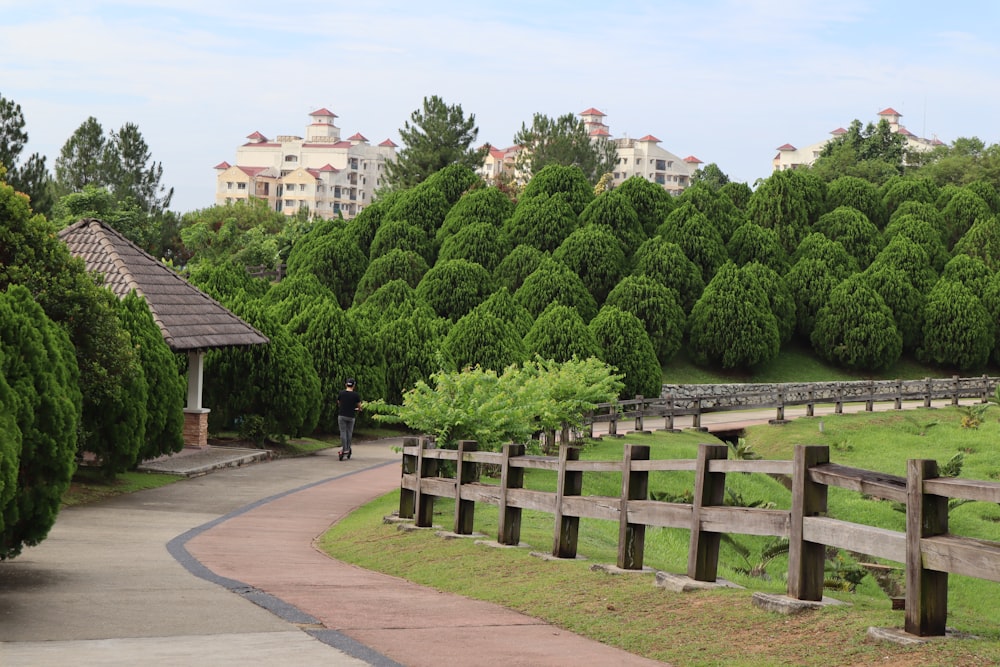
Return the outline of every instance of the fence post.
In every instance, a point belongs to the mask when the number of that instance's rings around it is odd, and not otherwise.
[[[666,413],[664,417],[664,430],[672,432],[675,430],[674,425],[674,399],[673,394],[668,394],[666,398]]]
[[[644,433],[644,411],[645,403],[643,395],[637,395],[635,396],[637,411],[634,426],[636,432],[640,433]]]
[[[584,429],[583,436],[586,438],[593,439],[594,435],[594,421],[595,411],[592,410],[587,412],[585,417],[584,424]]]
[[[792,504],[790,516],[789,545],[789,557],[787,591],[788,596],[799,600],[822,601],[824,584],[825,548],[823,544],[805,541],[803,537],[803,517],[819,515],[827,510],[828,486],[811,481],[809,474],[810,467],[829,462],[829,448],[825,446],[811,446],[795,445],[792,485]]]
[[[520,541],[521,515],[522,511],[520,507],[512,507],[508,505],[508,489],[522,489],[524,477],[524,468],[510,466],[510,458],[524,455],[526,445],[509,443],[503,446],[503,454],[500,485],[500,493],[498,517],[498,543],[506,545],[517,545]]]
[[[843,385],[838,382],[836,394],[835,413],[839,415],[843,413]]]
[[[868,386],[868,397],[866,403],[866,412],[872,412],[874,407],[874,398],[875,390],[874,381],[869,381]]]
[[[806,407],[806,417],[814,417],[814,410],[815,406],[814,402],[815,398],[815,391],[811,385],[808,390],[808,397],[809,401]]]
[[[622,492],[620,516],[617,566],[622,569],[633,570],[641,570],[643,566],[644,552],[645,524],[628,522],[628,505],[630,500],[647,500],[649,471],[632,471],[632,460],[650,460],[650,446],[627,444],[624,449],[624,465],[622,475]]]
[[[563,516],[563,497],[568,496],[579,496],[582,491],[582,471],[567,471],[567,462],[579,460],[580,449],[561,444],[559,452],[558,473],[555,514],[555,534],[552,555],[561,558],[575,558],[577,553],[577,543],[579,524],[579,517]]]
[[[902,408],[902,386],[903,384],[901,380],[897,379],[896,384],[895,409],[900,411]]]
[[[932,383],[931,378],[927,377],[924,380],[925,384],[925,388],[924,407],[928,408],[932,407]]]
[[[618,423],[619,407],[616,401],[611,404],[610,410],[608,431],[607,435],[610,437],[618,437],[617,427]]]
[[[473,531],[475,504],[474,500],[461,499],[462,485],[475,481],[477,464],[472,461],[465,461],[466,452],[474,452],[478,449],[476,441],[463,440],[458,442],[458,456],[456,464],[454,523],[453,532],[460,535],[470,535]]]
[[[959,398],[960,384],[958,375],[953,375],[952,379],[953,385],[952,406],[959,406]]]
[[[784,423],[785,419],[784,417],[785,411],[784,400],[785,402],[785,394],[783,390],[779,389],[777,393],[777,401],[776,416],[775,423]]]
[[[432,447],[433,443],[429,438],[421,438],[418,446],[417,469],[417,487],[415,493],[415,526],[420,527],[433,527],[433,509],[435,496],[422,492],[422,480],[426,477],[437,477],[439,466],[439,459],[425,458],[424,452]]]
[[[701,444],[698,452],[694,496],[692,510],[687,576],[698,581],[714,582],[717,577],[718,560],[721,535],[715,532],[703,531],[701,527],[701,511],[703,507],[723,504],[725,491],[725,473],[709,472],[709,461],[715,459],[726,459],[728,455],[728,445],[719,445]]]
[[[404,451],[402,459],[402,476],[413,475],[419,470],[418,465],[418,455],[405,454],[405,448],[410,447],[415,447],[419,445],[419,440],[415,437],[405,437],[403,440]],[[414,516],[416,491],[401,487],[399,508],[398,515],[401,518],[407,518],[412,519]],[[419,476],[416,480],[416,488],[419,488]]]
[[[692,420],[692,428],[702,430],[701,423],[702,398],[698,396],[693,399],[695,403],[695,411]]]
[[[937,461],[912,459],[907,462],[906,566],[905,621],[905,632],[920,636],[943,636],[946,632],[948,573],[925,569],[922,562],[921,547],[922,538],[945,534],[948,529],[948,498],[924,493],[923,480],[939,477]]]

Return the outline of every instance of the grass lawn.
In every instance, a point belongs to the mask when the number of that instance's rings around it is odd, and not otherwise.
[[[766,553],[774,538],[731,535],[723,541],[719,575],[748,589],[678,594],[654,587],[652,574],[610,575],[589,570],[592,563],[615,563],[618,523],[582,519],[578,553],[589,560],[549,562],[530,556],[527,549],[491,549],[466,540],[442,540],[429,531],[403,532],[381,520],[398,507],[398,491],[374,502],[338,523],[323,537],[322,547],[334,557],[440,589],[498,603],[627,650],[678,665],[975,665],[1000,664],[1000,585],[954,575],[949,577],[949,626],[976,639],[937,640],[911,648],[867,641],[867,627],[903,627],[903,611],[892,611],[888,595],[858,562],[859,555],[839,553],[828,561],[828,579],[842,588],[826,594],[851,604],[789,617],[758,610],[749,603],[753,591],[784,593],[787,558]],[[903,475],[906,458],[933,458],[944,464],[959,452],[963,457],[962,477],[993,480],[1000,476],[1000,408],[993,408],[979,429],[961,428],[961,409],[947,409],[822,417],[798,419],[786,425],[753,427],[745,434],[753,450],[767,458],[790,458],[793,444],[829,444],[833,462]],[[587,446],[581,458],[620,459],[623,441],[651,445],[653,458],[693,458],[699,443],[715,440],[708,434],[689,431],[604,440]],[[862,498],[852,492],[830,489],[830,515],[842,519],[900,530],[905,517],[893,503]],[[673,573],[686,572],[688,530],[648,529],[645,565]],[[984,503],[964,503],[950,512],[953,533],[1000,541],[1000,506]],[[763,475],[729,475],[730,502],[748,504],[765,501],[787,509],[791,498],[782,483]],[[553,518],[549,514],[525,511],[522,518],[522,541],[541,553],[551,551]],[[650,486],[653,496],[680,499],[691,492],[693,474],[669,472],[651,475]],[[586,473],[583,493],[616,496],[621,491],[619,474]],[[496,507],[481,505],[476,507],[476,530],[494,539],[497,528]],[[525,487],[554,490],[555,474],[548,471],[527,471]],[[450,526],[453,501],[439,500],[434,509],[442,526]],[[747,571],[758,568],[763,576],[750,576]],[[845,590],[860,576],[853,591]]]
[[[66,507],[93,502],[110,497],[163,486],[185,479],[181,476],[160,473],[134,472],[121,473],[112,480],[105,478],[99,469],[91,467],[80,467],[76,471],[68,488],[62,497],[62,506]]]

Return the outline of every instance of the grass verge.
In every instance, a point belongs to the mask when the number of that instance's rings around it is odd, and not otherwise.
[[[82,467],[77,469],[68,488],[62,497],[62,507],[68,507],[97,501],[142,490],[161,487],[185,479],[181,476],[160,473],[132,472],[121,473],[112,480],[105,478],[99,469]]]
[[[723,543],[719,576],[748,587],[741,591],[726,590],[681,594],[654,587],[652,574],[610,575],[589,570],[591,563],[614,563],[618,526],[611,522],[581,521],[579,551],[589,561],[551,562],[529,556],[528,550],[494,550],[466,540],[442,540],[429,531],[402,532],[381,520],[398,506],[398,492],[373,501],[330,529],[320,545],[333,557],[438,589],[500,604],[564,628],[647,657],[680,665],[1000,665],[1000,585],[957,576],[950,577],[949,625],[976,638],[936,640],[914,648],[867,641],[867,627],[903,627],[903,612],[891,610],[890,600],[871,576],[863,576],[851,592],[830,590],[828,594],[851,604],[789,617],[761,611],[749,604],[752,591],[784,593],[787,558],[760,563],[767,538],[736,537]],[[934,458],[944,462],[959,450],[965,455],[963,477],[989,479],[1000,451],[1000,428],[995,413],[977,429],[962,429],[959,409],[824,417],[821,433],[818,418],[796,420],[783,426],[761,426],[748,430],[747,438],[756,452],[770,458],[790,458],[793,443],[830,444],[834,462],[897,474],[906,458]],[[831,491],[831,514],[848,520],[899,529],[902,516],[891,504]],[[678,574],[686,570],[687,530],[649,529],[646,538],[646,565]],[[983,503],[967,503],[952,511],[952,529],[957,533],[1000,541],[1000,507]],[[655,458],[692,458],[698,443],[712,439],[705,433],[628,436],[625,441],[651,445]],[[763,475],[729,475],[735,496],[751,502],[765,500],[787,508],[788,492],[781,484]],[[545,553],[552,543],[552,516],[527,510],[522,517],[522,541]],[[650,489],[666,497],[682,497],[693,484],[691,473],[658,473]],[[584,477],[585,495],[617,495],[621,477],[612,473]],[[588,446],[582,458],[619,458],[623,441],[608,440]],[[477,505],[476,530],[492,538],[496,533],[496,507]],[[839,554],[830,562],[831,573],[859,571],[852,554]],[[555,488],[551,474],[527,475],[527,488]],[[435,508],[442,525],[449,525],[453,503],[440,500]],[[747,574],[752,565],[763,565],[761,577]]]

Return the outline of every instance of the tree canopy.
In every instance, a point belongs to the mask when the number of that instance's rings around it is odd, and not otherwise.
[[[549,164],[579,167],[590,185],[596,184],[603,174],[613,171],[617,158],[617,151],[613,143],[604,137],[592,138],[582,119],[570,112],[554,119],[540,113],[535,113],[530,127],[524,124],[514,137],[513,143],[522,147],[517,159],[518,167],[527,174],[537,174]]]

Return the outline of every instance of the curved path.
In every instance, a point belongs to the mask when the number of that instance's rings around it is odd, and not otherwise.
[[[63,511],[47,540],[12,561],[0,563],[0,665],[40,665],[436,665],[660,665],[498,606],[440,592],[333,560],[314,548],[314,539],[356,507],[399,486],[398,440],[356,444],[352,460],[339,463],[332,449],[315,456],[223,470],[164,487]]]

